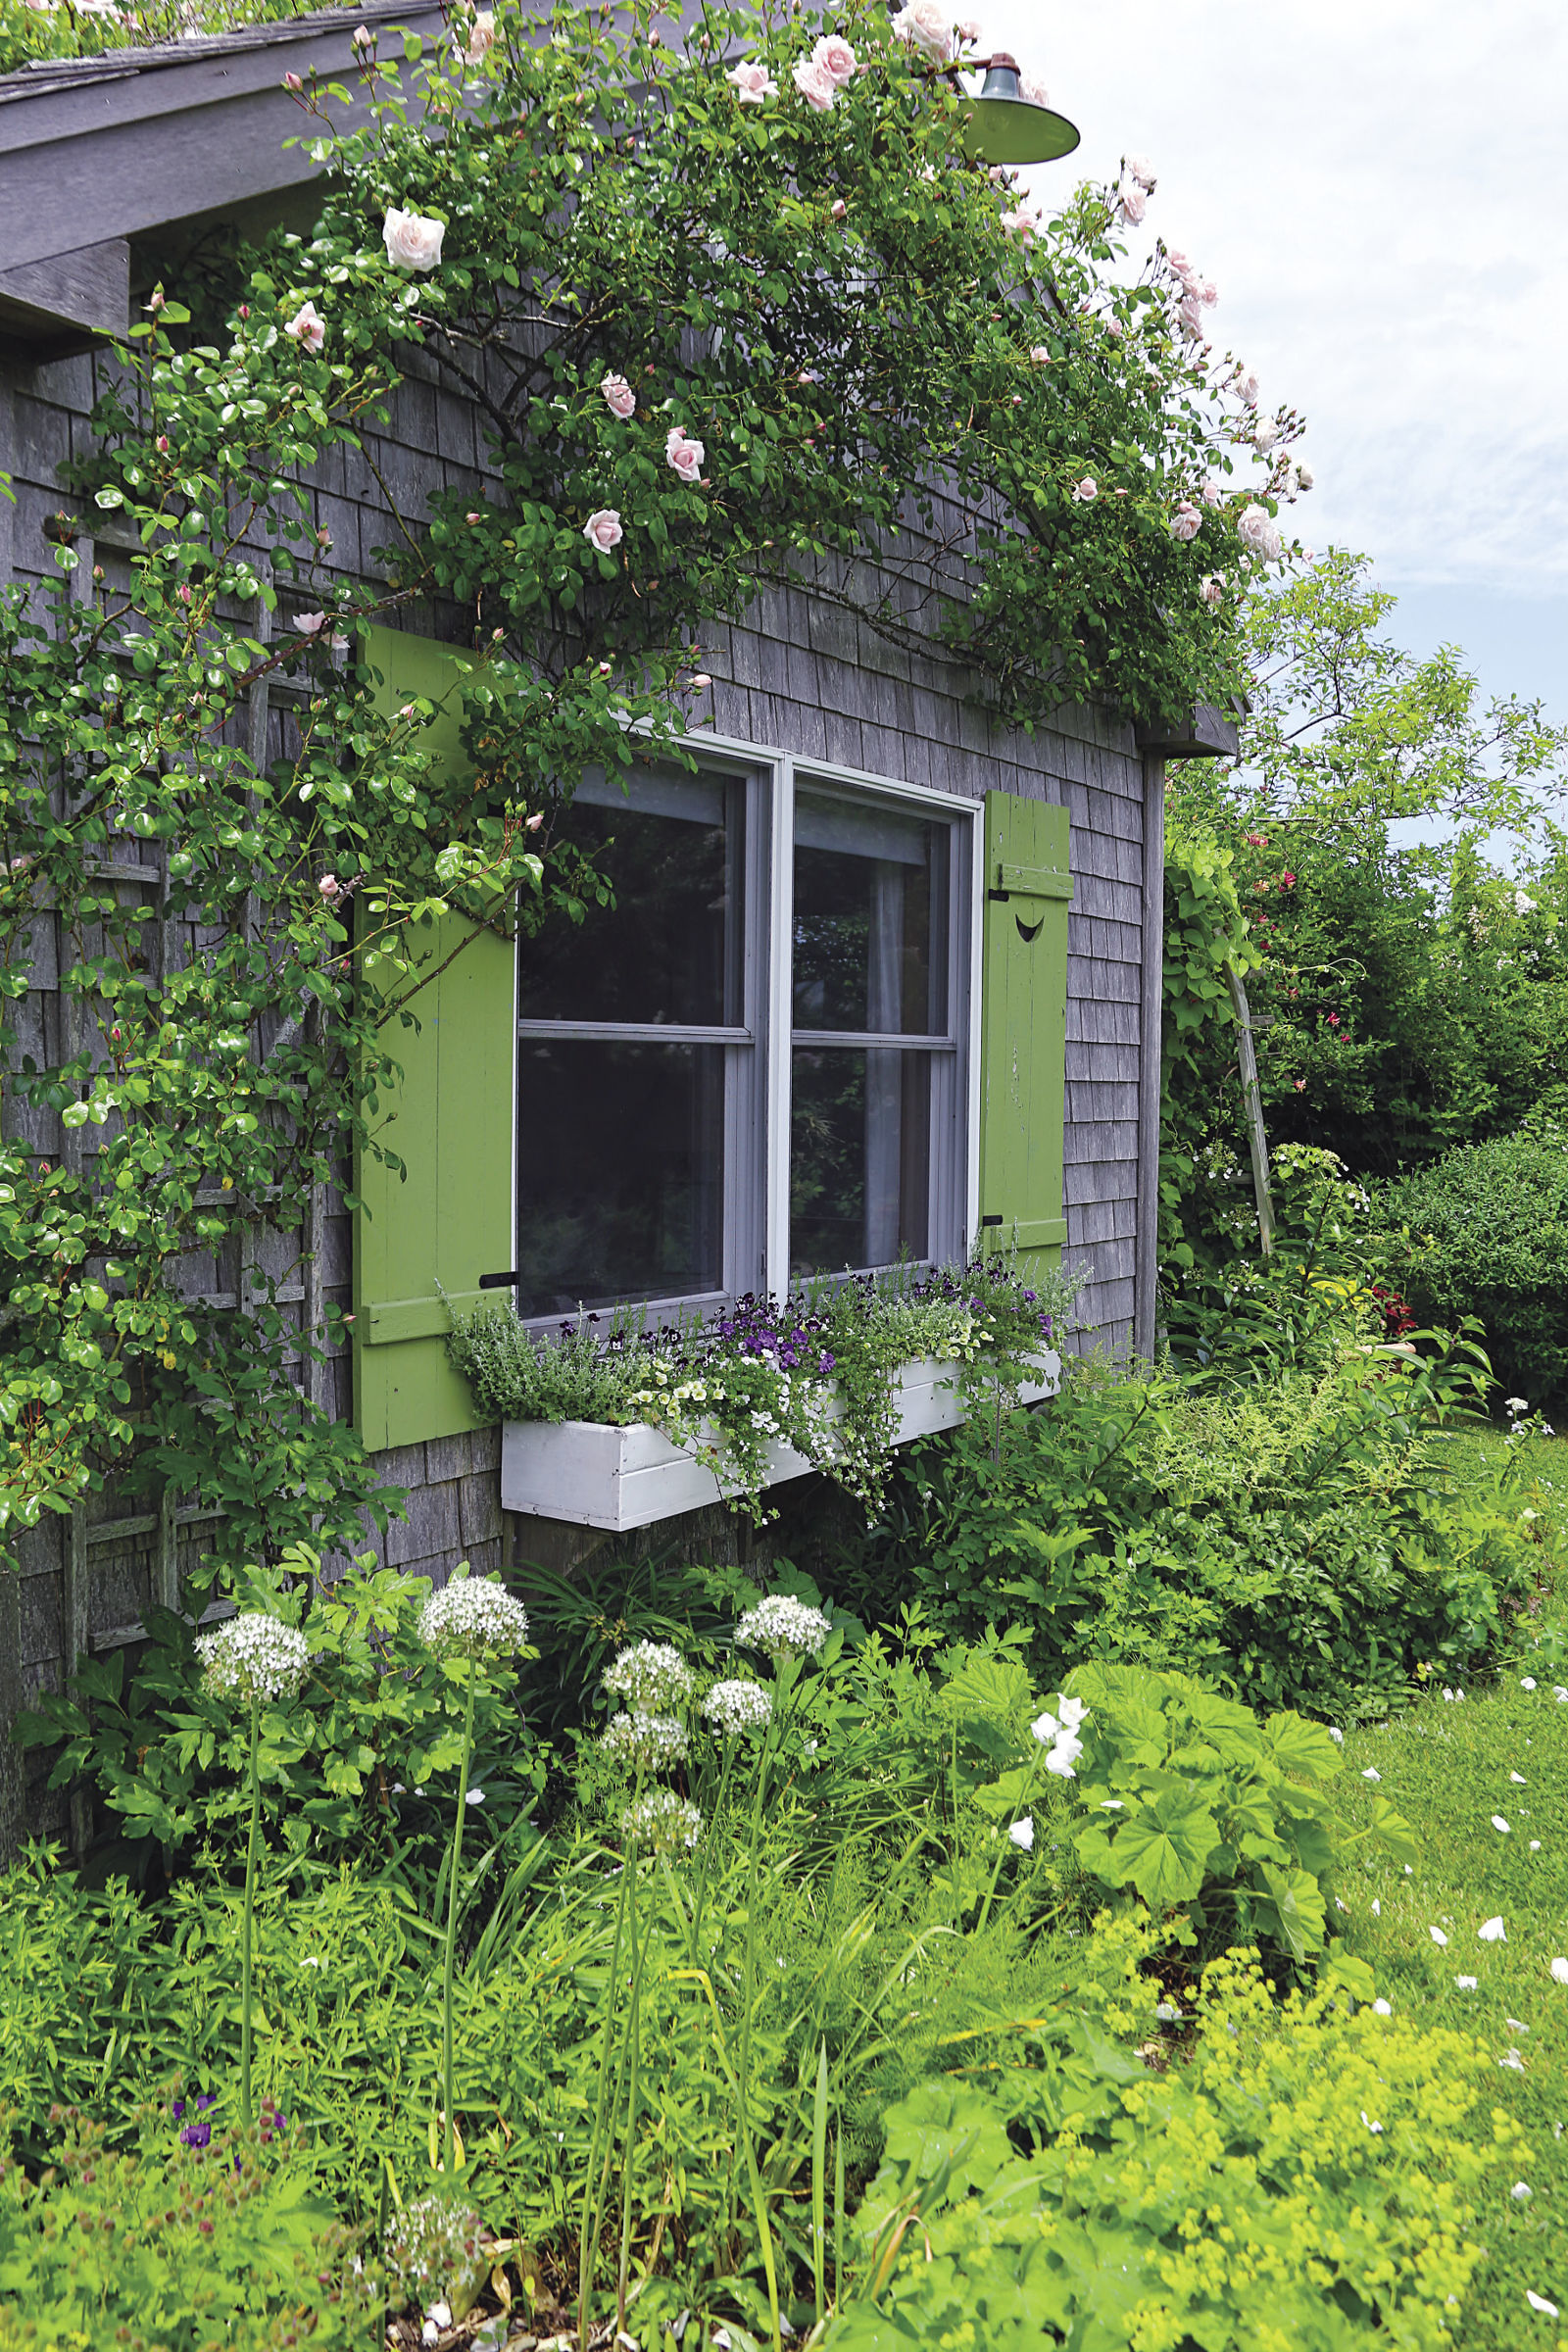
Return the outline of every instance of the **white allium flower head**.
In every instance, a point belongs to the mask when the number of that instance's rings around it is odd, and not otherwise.
[[[807,1655],[818,1656],[831,1629],[831,1620],[820,1610],[790,1595],[768,1595],[742,1616],[734,1632],[735,1644],[760,1650],[773,1657]]]
[[[604,1677],[605,1689],[634,1710],[661,1712],[689,1702],[695,1687],[693,1676],[672,1644],[645,1640],[620,1652]]]
[[[680,1798],[674,1791],[659,1788],[627,1806],[620,1817],[621,1834],[659,1854],[696,1847],[704,1826],[698,1806]]]
[[[701,1711],[717,1732],[726,1737],[765,1728],[772,1716],[772,1699],[769,1691],[760,1685],[742,1679],[720,1681],[711,1688],[702,1702]]]
[[[677,1718],[635,1709],[614,1718],[600,1739],[599,1745],[611,1758],[646,1768],[661,1769],[683,1759],[688,1749],[687,1734]]]
[[[196,1649],[204,1664],[204,1688],[211,1693],[249,1705],[296,1695],[309,1666],[309,1647],[304,1636],[267,1612],[243,1612],[196,1640]]]
[[[511,1655],[525,1645],[529,1632],[526,1611],[500,1583],[489,1578],[458,1576],[428,1599],[420,1613],[418,1629],[421,1642],[434,1656],[474,1658]]]

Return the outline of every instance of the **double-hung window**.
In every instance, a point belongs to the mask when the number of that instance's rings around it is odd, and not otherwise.
[[[717,764],[694,774],[648,762],[619,777],[589,777],[556,830],[610,885],[610,904],[586,897],[582,918],[520,943],[517,998],[515,1304],[523,1318],[544,1320],[617,1304],[695,1305],[809,1275],[945,1258],[962,1250],[965,1226],[970,810],[814,773]]]

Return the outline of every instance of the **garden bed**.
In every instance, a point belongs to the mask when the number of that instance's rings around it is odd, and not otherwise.
[[[553,1422],[507,1420],[502,1427],[502,1505],[512,1511],[624,1533],[727,1498],[735,1492],[706,1456],[722,1443],[719,1432],[706,1427],[701,1440],[678,1446],[651,1424],[568,1420]],[[966,1416],[958,1363],[949,1359],[921,1358],[903,1365],[895,1380],[896,1446],[958,1425]],[[774,1486],[804,1475],[816,1465],[781,1441],[767,1444],[764,1485]],[[1034,1403],[1057,1392],[1060,1356],[1049,1349],[1033,1359],[1041,1376],[1014,1391],[1019,1403]]]

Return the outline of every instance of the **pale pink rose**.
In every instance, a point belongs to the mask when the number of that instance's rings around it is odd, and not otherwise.
[[[1314,486],[1315,477],[1309,466],[1298,463],[1295,468],[1296,485],[1298,491],[1309,492]]]
[[[1203,577],[1200,584],[1200,594],[1203,602],[1210,606],[1215,606],[1222,602],[1224,592],[1222,583],[1216,575],[1209,574]]]
[[[1177,318],[1184,336],[1190,340],[1200,340],[1204,331],[1201,307],[1192,296],[1186,296],[1177,307]]]
[[[1155,171],[1150,160],[1142,154],[1129,154],[1123,158],[1123,168],[1127,175],[1147,192],[1152,192],[1155,185]]]
[[[1207,477],[1201,486],[1200,496],[1203,504],[1212,509],[1220,507],[1226,495],[1225,486],[1215,477]]]
[[[318,882],[318,889],[320,896],[329,903],[334,902],[340,894],[340,886],[332,873],[323,873]]]
[[[1111,314],[1105,316],[1102,322],[1106,333],[1113,339],[1120,339],[1124,331],[1122,319]]]
[[[1259,383],[1255,372],[1247,371],[1238,364],[1233,386],[1237,396],[1245,405],[1255,406],[1259,395]]]
[[[934,64],[946,64],[951,56],[954,23],[950,9],[939,0],[906,0],[890,22],[894,34]]]
[[[841,220],[846,216],[847,210],[846,202],[842,198],[835,200],[830,209],[831,217],[835,220]]]
[[[955,28],[958,41],[965,46],[973,45],[980,40],[980,27],[978,22],[973,20],[961,20],[956,24]]]
[[[303,349],[314,355],[319,354],[323,346],[326,327],[324,320],[311,301],[306,301],[295,315],[285,323],[284,332],[299,343]]]
[[[1281,535],[1275,522],[1262,506],[1254,502],[1245,508],[1236,524],[1238,536],[1250,551],[1270,561],[1277,560],[1282,552]]]
[[[711,676],[707,673],[697,673],[692,680],[693,688],[698,691],[705,691],[711,687],[712,681]]]
[[[1169,267],[1178,277],[1184,279],[1193,273],[1193,267],[1189,258],[1184,251],[1177,249],[1167,249],[1166,258]]]
[[[283,86],[292,93],[297,94],[302,92],[304,85],[302,76],[297,73],[289,72],[282,78]]]
[[[296,631],[331,651],[338,652],[347,650],[348,640],[346,636],[331,631],[325,612],[297,613],[293,625]]]
[[[1119,190],[1118,208],[1123,219],[1128,224],[1136,226],[1142,222],[1147,213],[1148,198],[1146,192],[1138,182],[1133,181]]]
[[[1052,102],[1049,89],[1040,75],[1027,71],[1019,75],[1019,95],[1028,103],[1044,108],[1050,108]]]
[[[600,389],[608,407],[617,419],[624,421],[630,418],[636,408],[636,396],[626,378],[618,373],[607,372],[601,382]]]
[[[706,451],[703,441],[688,438],[683,428],[673,427],[666,436],[666,461],[682,481],[695,486],[701,476]]]
[[[619,512],[612,510],[601,510],[591,514],[583,527],[583,535],[598,552],[608,554],[620,544],[624,535]]]
[[[496,38],[494,11],[485,8],[476,13],[463,54],[466,63],[475,65],[482,62],[493,46]]]
[[[1086,476],[1071,486],[1069,496],[1074,503],[1092,503],[1099,495],[1097,483],[1094,478]]]
[[[831,110],[836,101],[839,86],[823,68],[809,59],[802,59],[792,68],[792,78],[796,88],[813,111],[823,112]]]
[[[1042,216],[1038,209],[1021,206],[1001,215],[1001,225],[1004,231],[1025,247],[1032,243],[1041,225]]]
[[[1170,525],[1172,536],[1180,542],[1189,542],[1195,538],[1201,526],[1202,515],[1200,509],[1189,500],[1185,499],[1178,504]]]
[[[1217,304],[1218,292],[1216,283],[1211,279],[1203,279],[1199,289],[1200,299],[1204,307],[1211,308]]]
[[[1278,437],[1279,425],[1272,419],[1262,419],[1255,424],[1251,437],[1255,447],[1261,454],[1267,454],[1273,447]]]
[[[744,61],[729,71],[724,76],[736,90],[739,102],[744,105],[761,105],[765,99],[778,96],[778,85],[769,75],[765,65],[756,61]]]
[[[827,35],[818,39],[812,50],[810,62],[828,75],[835,84],[841,87],[848,85],[858,69],[858,62],[851,44],[838,35]]]
[[[355,30],[351,37],[353,46],[356,50],[367,51],[374,47],[375,37],[367,24],[362,24]]]
[[[388,258],[395,267],[420,272],[435,269],[441,262],[444,224],[431,219],[394,208],[386,212],[383,230],[383,239]]]
[[[1051,354],[1049,348],[1045,346],[1035,346],[1030,349],[1029,357],[1031,362],[1038,366],[1049,366],[1051,362]]]

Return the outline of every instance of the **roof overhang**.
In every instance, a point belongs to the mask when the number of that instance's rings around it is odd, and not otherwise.
[[[1136,746],[1143,755],[1168,760],[1200,758],[1237,760],[1239,753],[1239,733],[1237,719],[1211,705],[1198,705],[1181,723],[1170,727],[1137,726]]]

